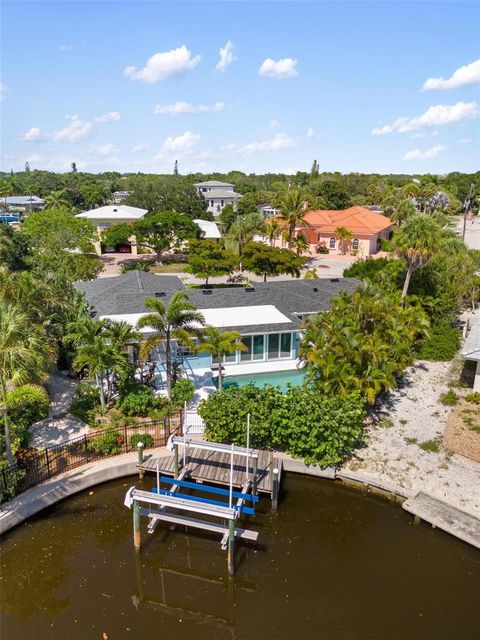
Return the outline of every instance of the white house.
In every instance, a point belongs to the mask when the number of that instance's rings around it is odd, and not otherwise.
[[[121,204],[122,205],[110,205],[87,211],[77,214],[75,217],[90,220],[97,230],[98,236],[98,240],[95,244],[96,252],[101,256],[102,250],[102,244],[101,240],[103,231],[113,225],[133,223],[143,218],[146,214],[148,210]],[[132,235],[129,241],[129,247],[125,247],[125,251],[131,252],[133,255],[137,255],[136,237]]]
[[[259,205],[257,208],[259,212],[260,213],[265,217],[271,217],[276,216],[281,214],[280,210],[273,207],[269,204],[262,204],[264,205]]]
[[[125,200],[131,195],[131,192],[122,190],[118,190],[120,191],[116,191],[112,194],[112,198],[113,204],[120,204]]]
[[[1,197],[1,203],[5,205],[8,210],[19,211],[34,211],[43,210],[45,205],[45,200],[35,195],[21,196],[15,196]]]
[[[219,181],[206,181],[193,185],[196,187],[197,191],[204,199],[207,205],[207,210],[214,215],[218,216],[227,204],[231,204],[236,209],[237,203],[241,195],[234,191],[234,185],[232,184]]]

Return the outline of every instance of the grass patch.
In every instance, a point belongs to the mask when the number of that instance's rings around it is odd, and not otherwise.
[[[480,403],[480,393],[478,392],[473,392],[471,393],[466,395],[465,398],[467,402],[479,405]]]
[[[432,361],[449,361],[454,357],[460,346],[460,336],[459,331],[446,321],[435,325],[431,328],[429,337],[424,340],[419,349],[418,356],[420,359]]]
[[[150,269],[151,273],[184,273],[188,265],[184,262],[169,262],[171,263],[160,265],[152,265]]]
[[[440,445],[438,441],[436,440],[428,440],[423,442],[418,445],[423,451],[434,453],[438,453],[440,450]]]
[[[392,419],[386,416],[384,416],[379,420],[378,425],[380,428],[384,428],[386,429],[391,428],[395,425]]]
[[[408,420],[405,419],[401,419],[399,420],[400,424],[404,425],[408,424]]]
[[[454,391],[451,388],[450,390],[440,396],[440,401],[443,405],[448,406],[455,406],[458,402],[458,398]]]
[[[415,444],[419,443],[418,442],[417,438],[413,437],[405,437],[404,439],[406,443],[410,445]]]

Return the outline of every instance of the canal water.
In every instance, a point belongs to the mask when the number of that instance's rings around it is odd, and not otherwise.
[[[377,496],[365,496],[333,482],[288,474],[284,482],[279,514],[271,515],[266,500],[250,525],[260,531],[258,547],[238,546],[236,576],[229,580],[226,575],[226,558],[216,538],[170,530],[164,524],[150,537],[142,526],[144,547],[139,558],[135,556],[132,540],[132,513],[122,505],[126,489],[139,480],[134,478],[108,483],[59,504],[7,534],[1,545],[1,640],[102,640],[102,636],[112,640],[224,640],[296,640],[311,639],[330,640],[477,640],[480,636],[480,554],[472,548],[424,524],[416,525],[402,509]]]

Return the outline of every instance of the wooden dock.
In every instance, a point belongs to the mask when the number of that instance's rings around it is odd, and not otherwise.
[[[423,492],[419,493],[405,501],[402,506],[407,511],[415,516],[416,521],[422,519],[429,523],[434,527],[437,527],[474,546],[480,549],[480,519],[466,512],[460,510],[443,501]]]
[[[187,447],[185,458],[185,465],[188,469],[188,477],[193,480],[228,486],[230,481],[231,457],[229,453],[213,451],[204,451],[199,449]],[[273,457],[273,453],[266,451],[259,451],[256,475],[256,487],[258,492],[271,495],[273,490],[272,471],[277,462]],[[139,469],[145,472],[156,473],[158,464],[158,469],[161,474],[175,476],[175,466],[174,455],[166,457],[152,457],[145,458]],[[246,461],[245,457],[234,455],[233,476],[233,484],[234,488],[240,488],[244,485],[247,478],[246,471]],[[179,445],[179,457],[180,469],[183,469],[183,456],[182,447]],[[253,460],[250,460],[250,479],[253,474]]]

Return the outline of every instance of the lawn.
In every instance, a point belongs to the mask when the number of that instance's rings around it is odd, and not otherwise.
[[[162,265],[153,265],[150,270],[151,272],[156,273],[183,273],[186,271],[187,263],[183,262],[172,262]]]

